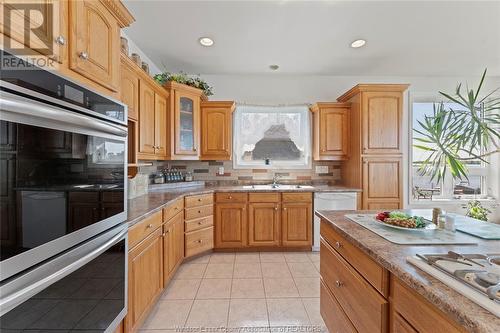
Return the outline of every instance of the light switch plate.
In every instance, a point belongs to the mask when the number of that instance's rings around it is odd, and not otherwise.
[[[220,175],[224,175],[225,173],[224,167],[222,166],[221,165],[218,169],[218,174]]]
[[[318,174],[324,173],[328,173],[329,171],[329,167],[327,166],[321,166],[319,165],[315,167],[315,172]]]

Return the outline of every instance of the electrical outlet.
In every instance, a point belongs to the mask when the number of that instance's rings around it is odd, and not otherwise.
[[[327,166],[323,166],[319,165],[315,167],[315,171],[317,174],[328,173],[329,171],[329,167]]]
[[[218,169],[218,174],[220,175],[224,175],[225,173],[224,166],[220,166]]]

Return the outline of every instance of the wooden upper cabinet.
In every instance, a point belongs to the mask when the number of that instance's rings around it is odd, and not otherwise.
[[[363,209],[395,209],[402,208],[402,161],[401,157],[363,157]]]
[[[247,245],[247,218],[246,203],[222,203],[216,205],[215,228],[215,248],[240,248]]]
[[[138,120],[139,104],[139,83],[140,79],[130,66],[130,60],[126,59],[126,55],[122,55],[121,59],[120,76],[120,98],[122,102],[128,106],[128,119]]]
[[[232,150],[232,114],[236,104],[232,101],[203,101],[201,104],[201,146],[200,159],[205,160],[231,160]]]
[[[281,233],[282,231],[282,245],[286,247],[295,247],[312,246],[312,203],[304,202],[297,202],[295,203],[283,203]]]
[[[313,113],[313,154],[314,160],[344,160],[348,158],[349,152],[349,113],[350,107],[349,103],[316,103],[311,109]]]
[[[249,223],[248,246],[279,246],[280,244],[281,210],[280,203],[261,203],[249,203],[249,218],[248,225]]]
[[[81,75],[113,91],[118,91],[120,75],[119,73],[120,55],[120,27],[118,21],[105,5],[99,1],[88,0],[70,1],[69,21],[70,23],[70,39],[71,37],[69,63],[71,69],[77,72]]]
[[[140,91],[139,128],[139,153],[154,155],[155,151],[155,94],[154,90],[150,85],[145,82],[140,82]]]
[[[363,154],[382,153],[402,153],[402,119],[403,97],[401,92],[364,92],[362,95],[362,104],[366,113],[363,119],[362,127],[363,145]]]
[[[155,117],[155,154],[160,158],[165,158],[167,155],[167,99],[163,96],[155,92],[155,105],[154,109]]]
[[[22,46],[29,48],[60,63],[64,62],[66,59],[68,43],[68,16],[67,11],[68,2],[64,0],[39,0],[35,1],[11,1],[2,3],[0,11],[0,32],[11,39],[5,39],[4,49],[18,49]],[[25,32],[25,31],[31,31],[29,38],[25,38]],[[26,14],[30,12],[29,16]]]
[[[170,157],[173,159],[195,160],[199,159],[200,153],[200,101],[205,98],[203,94],[202,90],[174,82],[169,82],[164,85],[170,96],[168,105],[169,117],[170,143]]]

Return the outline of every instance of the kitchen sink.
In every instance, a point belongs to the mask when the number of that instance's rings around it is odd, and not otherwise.
[[[302,189],[313,189],[313,186],[307,185],[294,185],[274,184],[268,184],[260,185],[257,184],[253,185],[249,185],[243,186],[244,189],[263,190],[283,190]]]

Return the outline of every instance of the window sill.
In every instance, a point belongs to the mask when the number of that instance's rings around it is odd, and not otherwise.
[[[494,204],[498,201],[494,198],[490,197],[486,198],[475,198],[471,197],[469,198],[438,198],[428,199],[414,200],[410,201],[410,205],[420,205],[418,204],[426,205],[430,203],[440,203],[459,204],[463,204],[467,203],[472,200],[476,200],[481,202],[482,203],[490,203]]]

